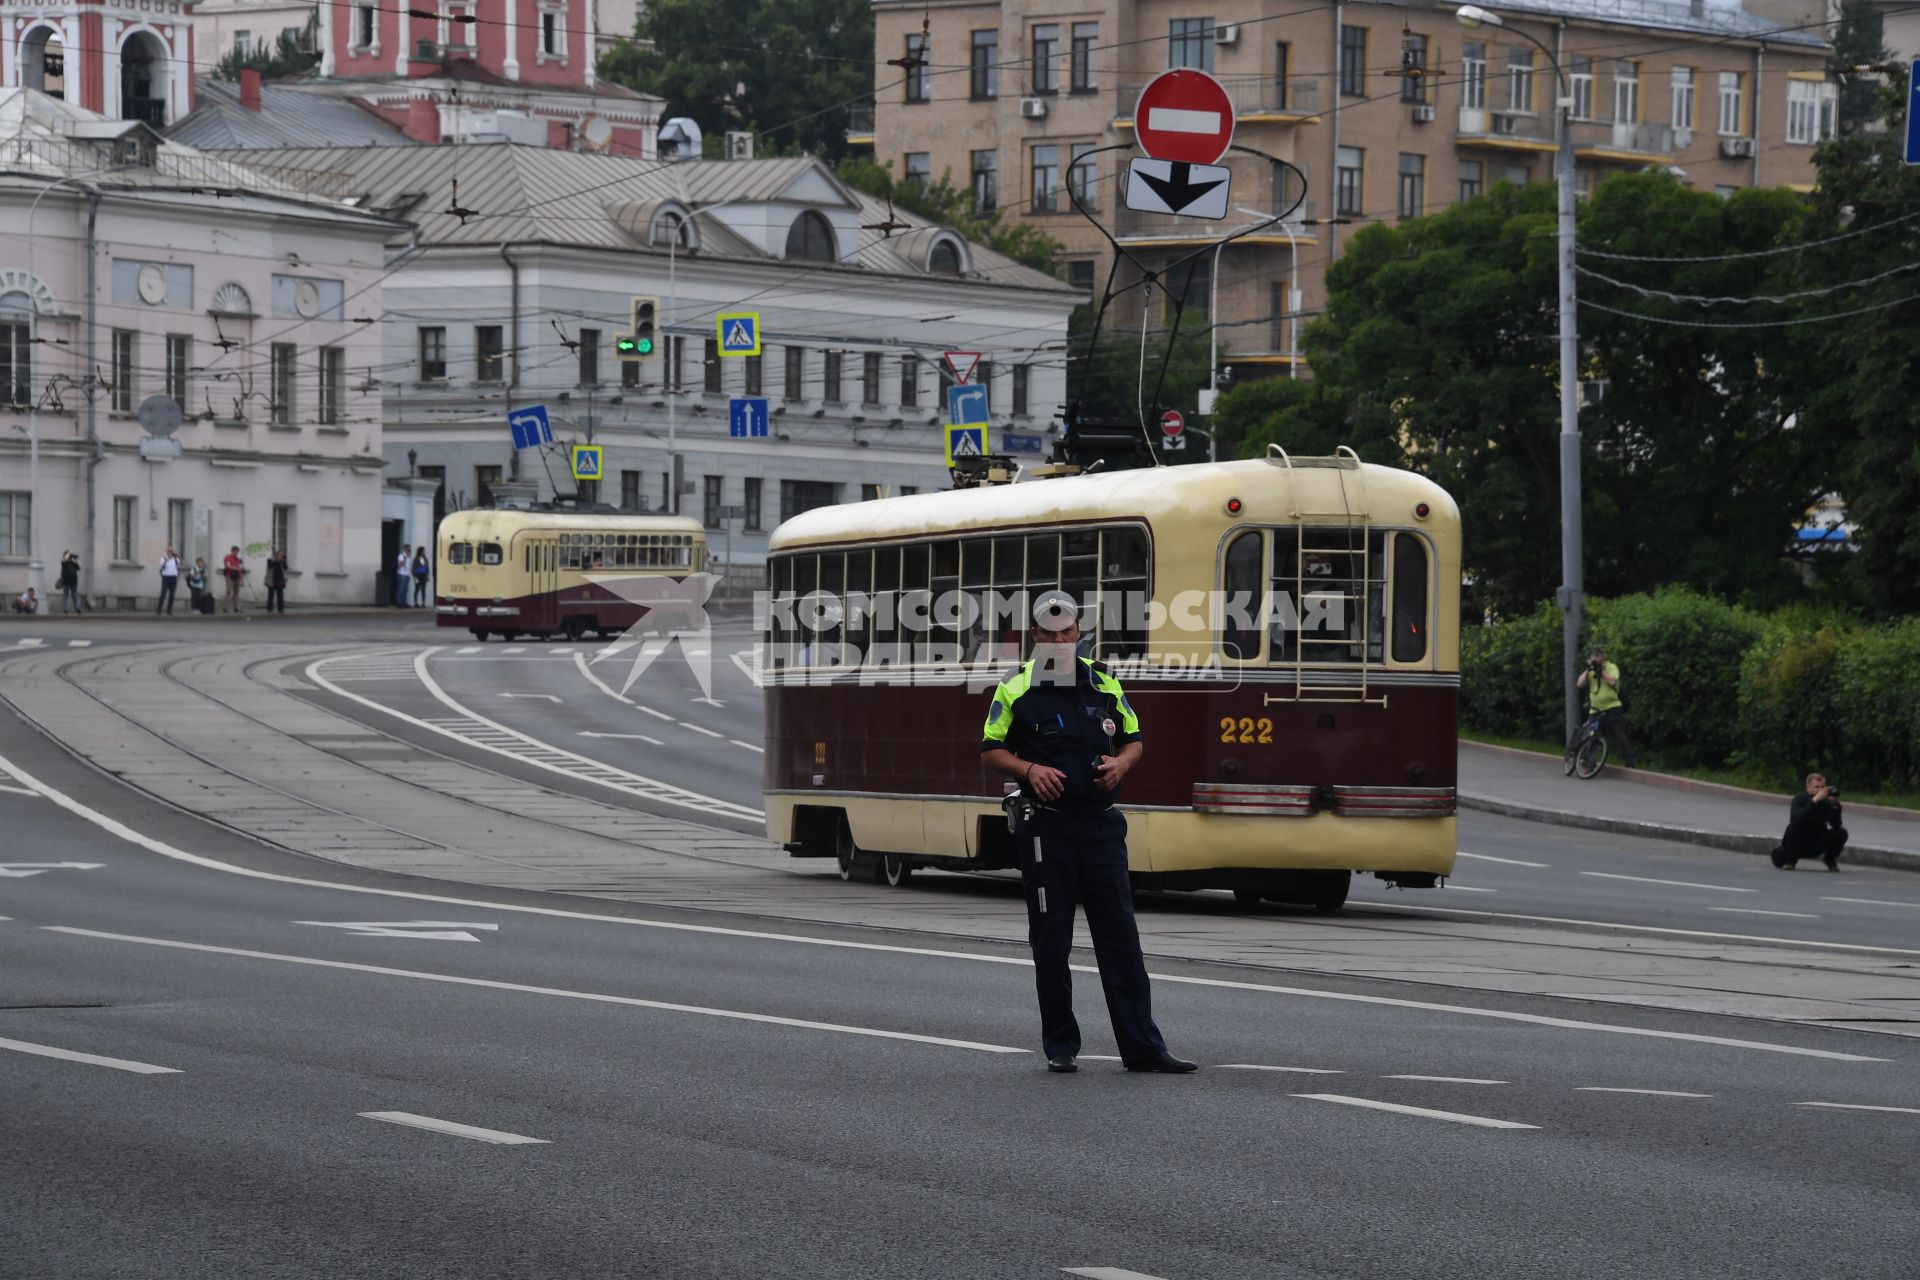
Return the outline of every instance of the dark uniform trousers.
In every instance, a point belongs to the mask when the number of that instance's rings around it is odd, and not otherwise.
[[[1029,917],[1029,939],[1034,956],[1045,1053],[1049,1058],[1078,1054],[1083,1041],[1072,1008],[1070,960],[1076,908],[1084,905],[1107,1006],[1122,1060],[1130,1063],[1152,1059],[1167,1048],[1151,1014],[1149,981],[1140,948],[1128,874],[1124,817],[1114,808],[1083,815],[1043,809],[1021,827],[1018,837],[1021,869]]]

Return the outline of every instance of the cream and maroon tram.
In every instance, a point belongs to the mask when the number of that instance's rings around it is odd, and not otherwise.
[[[997,779],[978,764],[978,743],[993,682],[1021,660],[1026,626],[1016,602],[1058,586],[1080,597],[1093,655],[1114,668],[1141,720],[1148,750],[1123,790],[1132,872],[1141,888],[1233,890],[1244,902],[1270,898],[1338,909],[1356,871],[1408,887],[1430,887],[1454,868],[1461,531],[1456,503],[1426,478],[1362,462],[1347,449],[1332,457],[1292,458],[1275,447],[1261,460],[1071,475],[817,509],[782,524],[769,542],[770,600],[762,661],[766,686],[765,795],[768,834],[798,856],[838,857],[844,875],[868,868],[897,885],[916,867],[979,869],[1015,866]]]

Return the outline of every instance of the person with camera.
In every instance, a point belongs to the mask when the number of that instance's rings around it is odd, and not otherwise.
[[[1839,857],[1848,839],[1848,833],[1843,825],[1839,790],[1828,786],[1823,775],[1818,772],[1807,775],[1803,792],[1792,796],[1789,822],[1781,844],[1773,850],[1771,857],[1774,867],[1792,870],[1800,859],[1818,857],[1830,872],[1837,872]]]
[[[1576,686],[1588,692],[1590,715],[1598,718],[1600,731],[1611,746],[1618,751],[1626,768],[1634,767],[1634,757],[1627,731],[1626,712],[1619,693],[1621,675],[1618,666],[1608,660],[1603,650],[1596,648],[1588,659],[1587,668],[1578,675]]]

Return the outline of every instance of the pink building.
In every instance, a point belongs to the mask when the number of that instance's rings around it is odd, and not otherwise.
[[[145,0],[137,6],[106,0],[0,0],[0,88],[30,88],[109,117],[138,120],[160,128],[187,114],[192,108],[192,81],[195,74],[192,6],[185,0]]]

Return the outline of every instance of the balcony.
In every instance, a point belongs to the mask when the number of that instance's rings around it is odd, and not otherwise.
[[[1644,162],[1652,160],[1670,160],[1675,152],[1675,131],[1669,124],[1623,121],[1574,120],[1572,124],[1576,157],[1587,159]]]
[[[1157,247],[1178,248],[1185,245],[1211,244],[1235,230],[1260,220],[1242,213],[1231,211],[1226,219],[1219,221],[1133,211],[1122,206],[1115,212],[1114,235],[1119,244],[1129,249]],[[1294,242],[1301,247],[1316,244],[1315,228],[1309,225],[1318,215],[1315,201],[1307,200],[1287,223],[1277,224],[1233,241],[1226,253],[1252,247],[1286,249],[1290,243],[1285,227],[1291,225]]]
[[[166,101],[160,98],[146,98],[129,96],[122,99],[122,118],[142,122],[156,129],[164,128],[166,122]]]
[[[1216,77],[1229,94],[1239,125],[1314,122],[1320,107],[1321,81],[1315,78],[1255,76],[1225,76]],[[1145,82],[1121,85],[1115,96],[1115,123],[1122,128],[1132,129],[1134,111]]]
[[[848,119],[846,130],[846,139],[849,145],[862,146],[873,146],[875,139],[875,108],[871,104],[847,107]]]
[[[1459,112],[1459,142],[1470,145],[1483,145],[1491,148],[1535,152],[1553,152],[1556,148],[1553,119],[1549,116],[1498,109],[1462,107]]]

